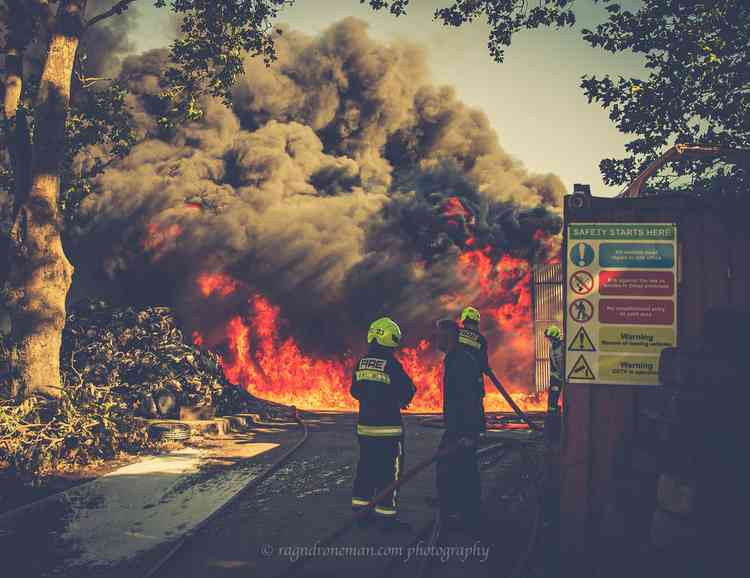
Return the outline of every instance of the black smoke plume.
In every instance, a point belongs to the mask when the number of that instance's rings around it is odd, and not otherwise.
[[[261,61],[249,59],[235,90],[232,110],[211,99],[204,102],[204,118],[180,127],[169,138],[159,134],[156,117],[167,50],[158,50],[124,59],[119,78],[129,86],[134,116],[146,139],[96,180],[97,192],[82,204],[85,225],[77,232],[73,251],[79,266],[97,270],[132,300],[180,303],[185,317],[206,333],[240,303],[211,301],[211,311],[196,295],[195,276],[203,272],[225,271],[280,307],[292,333],[305,348],[330,351],[345,348],[361,340],[363,328],[376,315],[387,314],[400,321],[411,341],[447,311],[441,296],[461,292],[468,301],[480,295],[478,285],[457,274],[457,259],[461,252],[484,246],[495,259],[505,254],[541,261],[549,257],[544,239],[559,233],[562,182],[554,175],[533,175],[501,148],[484,112],[462,105],[451,88],[430,86],[422,49],[408,43],[380,44],[369,37],[364,22],[346,18],[315,39],[286,29],[278,42],[278,61],[268,69]],[[460,206],[458,216],[446,208]]]

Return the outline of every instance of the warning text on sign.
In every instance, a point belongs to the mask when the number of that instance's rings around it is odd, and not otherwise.
[[[656,296],[669,297],[675,294],[674,274],[670,271],[600,271],[599,276],[599,294],[604,295]]]
[[[658,384],[658,374],[659,358],[655,356],[631,356],[609,355],[601,355],[599,358],[599,366],[600,378],[606,382],[615,383],[651,384]]]
[[[672,325],[674,321],[674,301],[670,300],[638,299],[600,299],[599,304],[599,323],[626,324],[665,325]]]
[[[645,353],[658,354],[664,347],[672,347],[675,342],[675,333],[673,328],[647,328],[615,327],[602,327],[599,331],[599,349],[602,351],[632,353]]]
[[[570,224],[569,229],[569,238],[574,239],[599,240],[674,240],[676,235],[676,228],[674,224],[614,224],[589,223],[591,224]]]
[[[674,266],[674,246],[670,243],[602,243],[599,247],[599,265],[603,268],[670,268]]]

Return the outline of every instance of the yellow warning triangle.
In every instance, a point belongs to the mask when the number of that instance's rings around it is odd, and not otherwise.
[[[581,354],[568,375],[568,379],[590,380],[594,380],[595,378],[594,374],[584,356]]]
[[[580,328],[570,343],[567,351],[576,351],[595,352],[596,349],[592,341],[584,327],[580,327]]]

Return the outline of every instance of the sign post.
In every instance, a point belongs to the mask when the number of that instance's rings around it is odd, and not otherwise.
[[[566,345],[566,381],[593,384],[658,385],[658,363],[661,350],[676,345],[676,323],[677,301],[676,282],[677,228],[674,223],[577,223],[568,225]]]

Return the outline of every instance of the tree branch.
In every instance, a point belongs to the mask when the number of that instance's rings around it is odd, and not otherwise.
[[[126,11],[132,3],[137,0],[120,0],[107,11],[103,12],[87,21],[86,28],[90,27],[105,19],[115,15],[118,15]]]
[[[92,86],[98,82],[107,81],[111,81],[114,79],[107,77],[86,77],[79,71],[75,69],[74,73],[82,88],[88,88]]]

